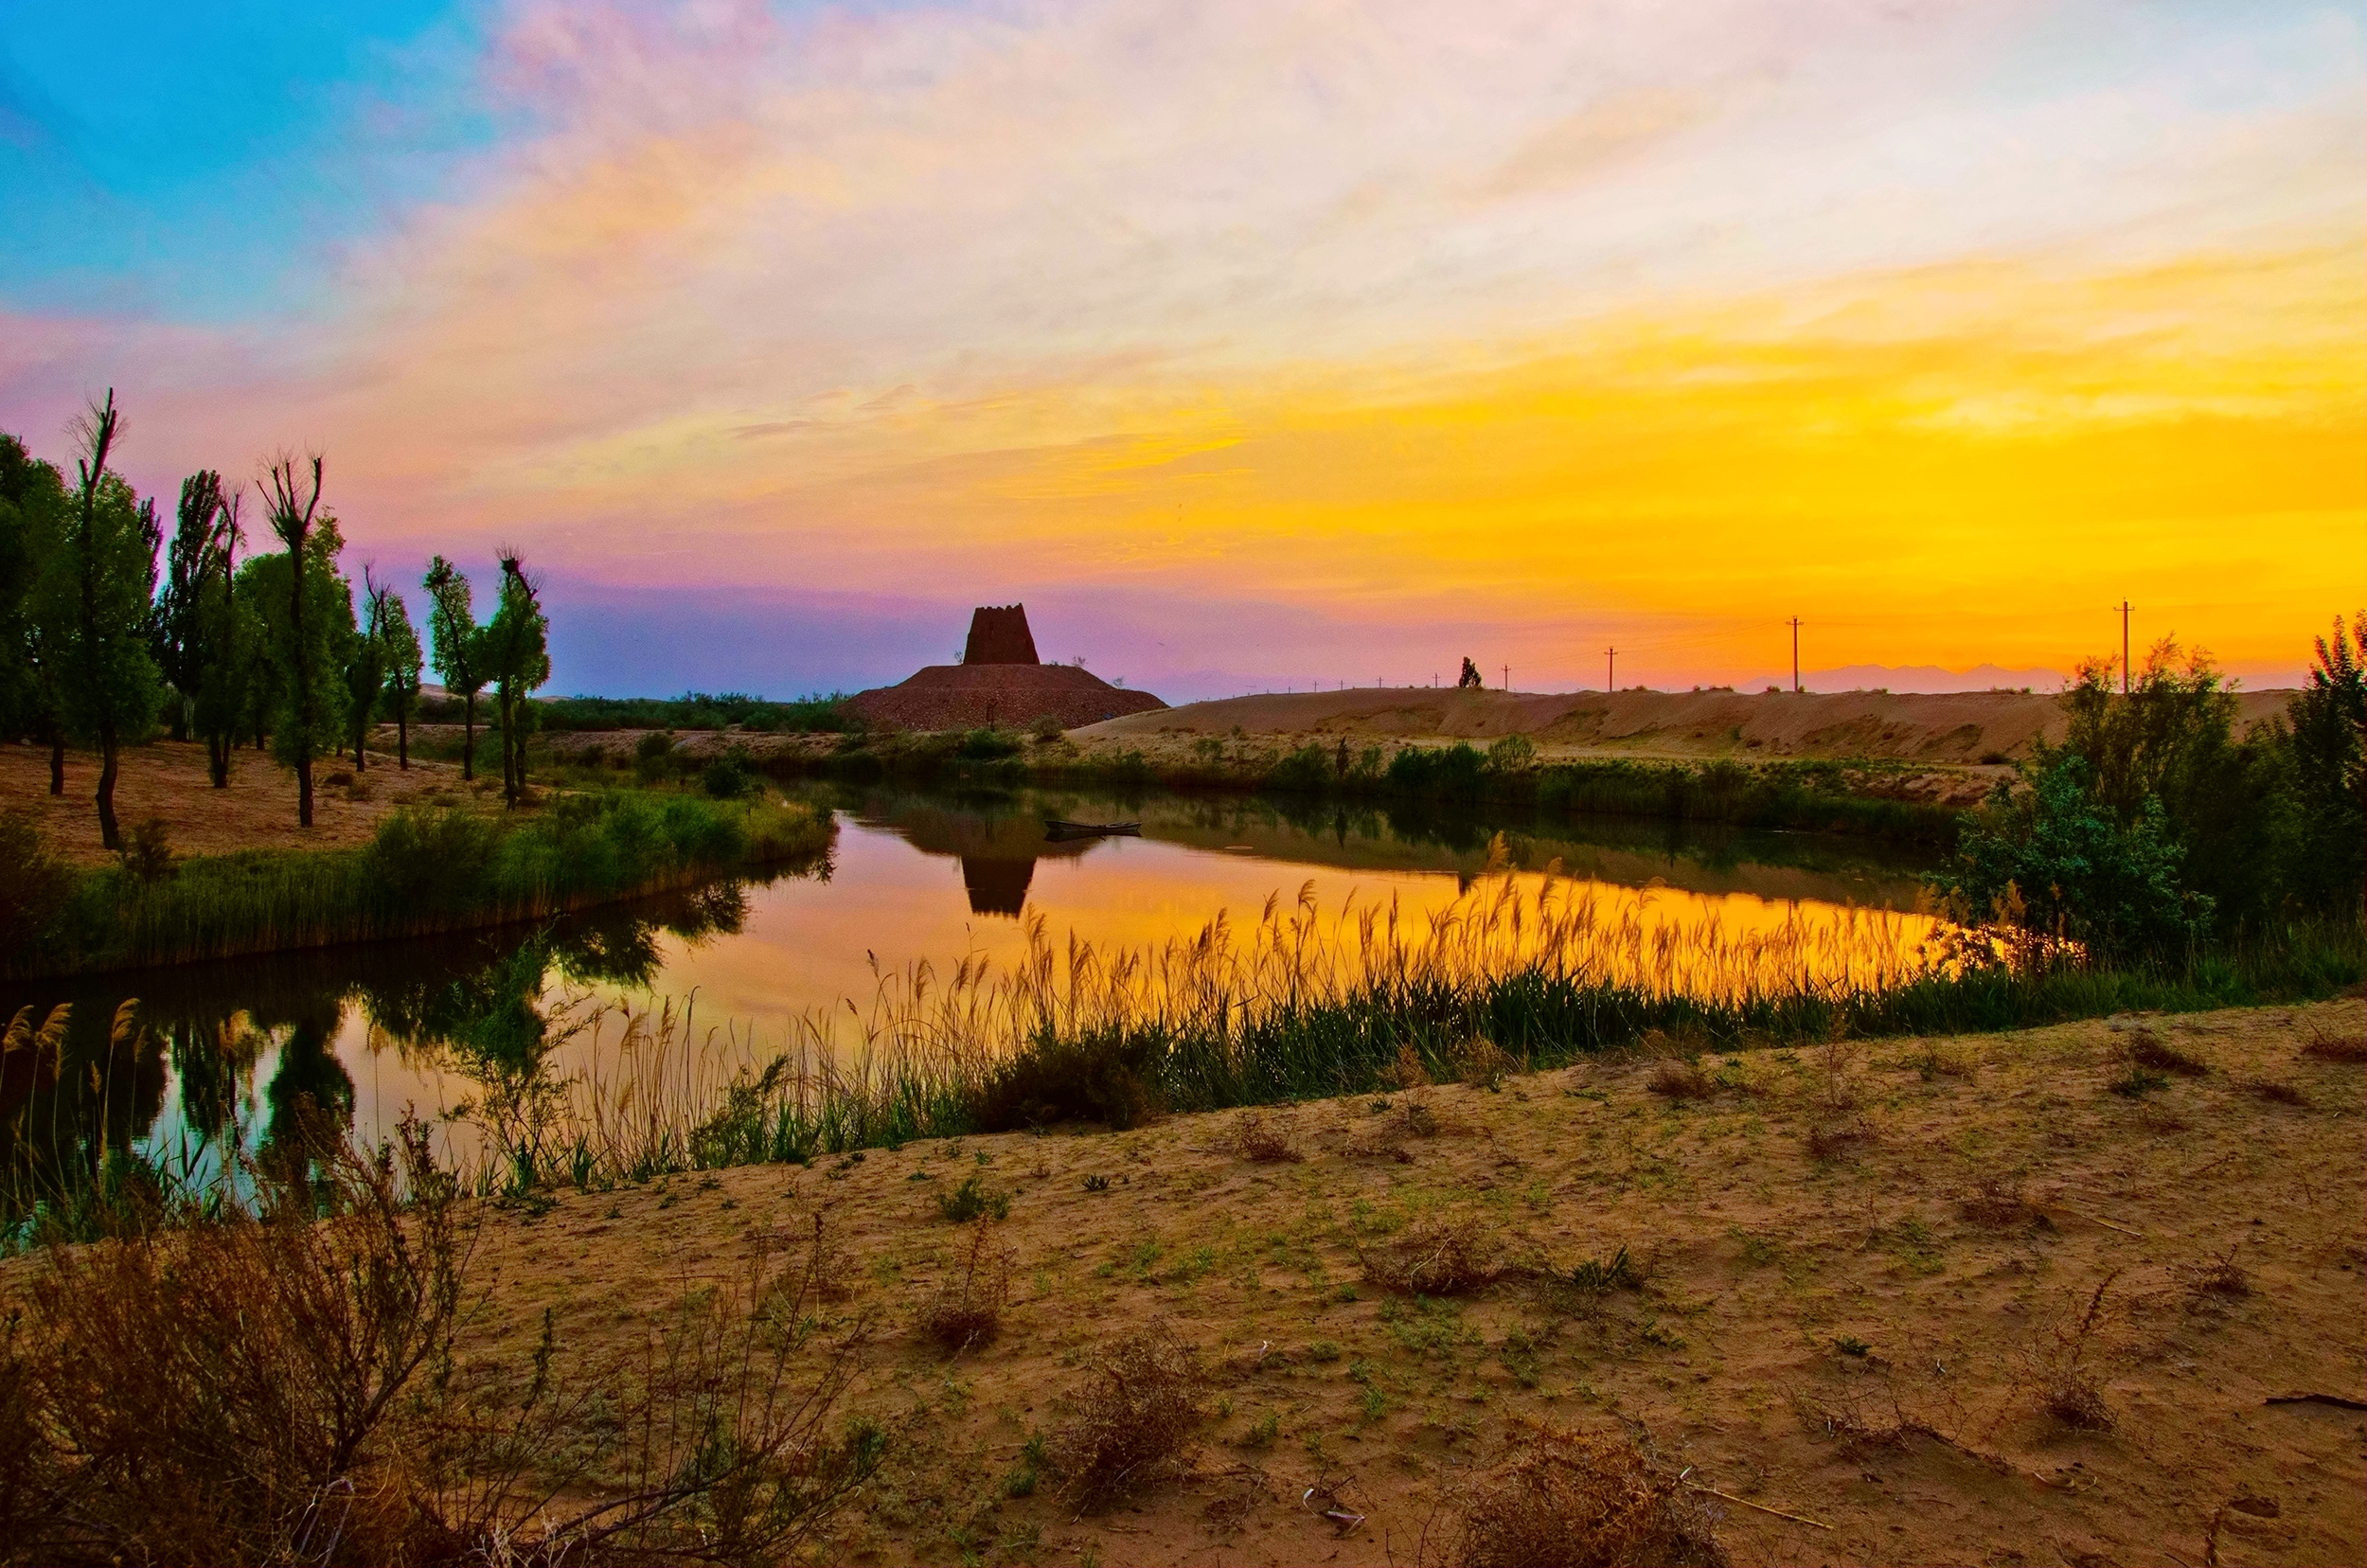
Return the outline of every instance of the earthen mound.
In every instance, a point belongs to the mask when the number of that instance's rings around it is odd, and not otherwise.
[[[1161,709],[1167,705],[1150,693],[1119,688],[1075,666],[988,663],[926,667],[898,686],[870,689],[849,699],[846,706],[874,725],[917,730],[970,729],[994,725],[1023,729],[1048,716],[1065,730],[1130,714]]]

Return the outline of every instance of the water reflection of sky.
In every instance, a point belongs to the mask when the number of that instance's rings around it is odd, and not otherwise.
[[[1106,952],[1193,935],[1223,910],[1240,926],[1276,894],[1290,903],[1308,882],[1324,909],[1396,899],[1409,918],[1450,905],[1486,859],[1487,826],[1459,823],[1410,832],[1383,818],[1318,813],[1292,822],[1268,808],[1163,797],[1130,804],[1019,799],[979,804],[888,795],[841,798],[840,831],[828,871],[750,886],[739,930],[692,937],[660,933],[648,985],[594,987],[600,997],[625,1007],[650,1007],[667,997],[692,1008],[697,1032],[757,1059],[786,1046],[796,1016],[869,1005],[879,974],[927,960],[941,976],[972,954],[1004,966],[1025,950],[1021,912],[1059,938],[1074,931]],[[1597,834],[1510,833],[1515,864],[1537,871],[1552,859],[1608,900],[1632,900],[1645,887],[1651,919],[1720,920],[1731,932],[1767,929],[1796,910],[1907,903],[1913,873],[1882,853],[1829,841],[1685,841],[1653,825],[1616,824]],[[346,979],[337,954],[317,955],[310,1000],[256,1008],[235,1093],[250,1140],[259,1135],[298,1040],[297,1073],[322,1077],[321,1094],[349,1097],[356,1132],[383,1139],[407,1111],[439,1116],[478,1094],[474,1080],[375,1024],[353,989],[387,990],[386,977]],[[168,1150],[191,1144],[180,1076],[168,1050],[162,1079],[121,1112],[146,1125],[143,1144]],[[254,966],[223,966],[208,975],[175,974],[177,1017],[229,1017],[252,1005],[242,991]],[[1141,820],[1145,836],[1045,843],[1042,816]],[[137,982],[80,982],[77,1006],[102,1019]],[[403,965],[401,950],[375,950],[341,961],[378,971]],[[592,1046],[588,1034],[552,1058],[562,1072]],[[554,973],[545,997],[570,989]]]

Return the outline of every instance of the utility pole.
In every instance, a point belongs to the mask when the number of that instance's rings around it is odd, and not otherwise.
[[[2124,623],[2124,697],[2130,695],[2130,670],[2129,616],[2132,607],[2126,599],[2118,609]]]
[[[1606,684],[1606,694],[1615,691],[1613,673],[1615,667],[1615,647],[1607,647],[1606,651],[1607,664]]]
[[[1509,669],[1508,663],[1503,667],[1504,672],[1504,689],[1509,692]]]
[[[1799,655],[1799,633],[1802,622],[1796,615],[1788,622],[1792,632],[1792,646],[1794,675],[1793,694],[1800,694],[1802,688]]]

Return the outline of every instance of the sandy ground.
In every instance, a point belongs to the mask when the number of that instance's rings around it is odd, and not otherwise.
[[[1237,1114],[1175,1118],[1136,1132],[986,1136],[798,1167],[746,1167],[613,1193],[567,1193],[543,1217],[488,1212],[472,1277],[490,1292],[473,1343],[523,1353],[549,1310],[570,1353],[620,1350],[685,1293],[739,1269],[760,1235],[807,1236],[821,1214],[851,1291],[841,1310],[875,1324],[850,1406],[883,1419],[895,1436],[884,1472],[820,1550],[832,1561],[1408,1564],[1429,1523],[1434,1561],[1457,1486],[1498,1457],[1518,1417],[1628,1434],[1671,1472],[1728,1494],[1718,1533],[1737,1563],[2350,1563],[2367,1559],[2367,1415],[2338,1404],[2268,1402],[2296,1392],[2367,1399],[2361,1152],[2363,1067],[2301,1056],[2315,1034],[2359,1037],[2367,1011],[2357,999],[2313,1007],[2105,1021],[1942,1042],[1887,1041],[1702,1059],[1718,1089],[1688,1102],[1649,1092],[1650,1063],[1593,1064],[1563,1072],[1302,1106],[1288,1115],[1303,1162],[1253,1164],[1236,1150]],[[1083,1511],[1048,1474],[1029,1496],[1008,1496],[1029,1435],[1061,1428],[1094,1345],[1158,1316],[1197,1345],[1213,1378],[1185,1470],[1105,1511]],[[1012,1259],[1013,1296],[992,1343],[952,1356],[912,1328],[965,1233],[938,1218],[934,1195],[972,1172],[1014,1196],[992,1238]],[[1500,1252],[1504,1276],[1467,1295],[1420,1301],[1364,1279],[1357,1248],[1382,1249],[1440,1217],[1469,1219]],[[2134,1100],[2107,1090],[2138,1026],[2206,1066]],[[2039,1395],[2073,1351],[2099,1385],[2109,1429],[2077,1431],[2042,1412]],[[1583,1293],[1556,1276],[1625,1247],[1642,1267],[1642,1289]],[[1963,1205],[1984,1177],[2029,1199],[2030,1210],[1983,1220]],[[1341,1530],[1301,1505],[1315,1487],[1364,1520]],[[1806,1151],[1813,1129],[1850,1134],[1827,1164]],[[2201,1288],[2214,1259],[2234,1264],[2239,1293]],[[1427,1137],[1407,1125],[1412,1103],[1436,1123]],[[2077,1327],[2101,1289],[2093,1333]]]
[[[298,827],[294,773],[252,749],[239,751],[226,790],[210,789],[203,744],[158,741],[123,750],[116,793],[116,816],[126,831],[148,816],[165,817],[172,848],[179,854],[221,854],[240,849],[350,846],[368,842],[381,819],[400,803],[425,798],[468,798],[457,766],[413,760],[407,772],[372,751],[368,769],[351,783],[329,783],[331,776],[352,777],[350,758],[315,763],[315,823],[310,830]],[[113,860],[101,843],[95,800],[100,760],[96,753],[68,751],[64,795],[48,794],[48,752],[34,746],[0,743],[0,811],[25,810],[33,812],[52,851],[75,865],[102,865]],[[474,792],[498,800],[498,777],[489,789],[479,779]]]
[[[2020,757],[2040,737],[2058,740],[2068,721],[2058,696],[2005,691],[1958,694],[1665,692],[1641,689],[1552,694],[1416,687],[1256,695],[1195,704],[1120,718],[1072,733],[1081,744],[1173,737],[1284,736],[1296,740],[1466,739],[1481,745],[1515,732],[1528,736],[1546,758],[1584,756],[1885,758],[1969,765],[1986,757]],[[2240,693],[2238,730],[2284,710],[2291,691]]]

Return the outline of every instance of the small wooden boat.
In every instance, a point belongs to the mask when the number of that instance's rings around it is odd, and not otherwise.
[[[1048,818],[1044,820],[1047,839],[1055,840],[1089,836],[1140,836],[1140,822],[1104,823],[1085,823]]]

